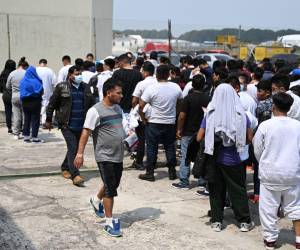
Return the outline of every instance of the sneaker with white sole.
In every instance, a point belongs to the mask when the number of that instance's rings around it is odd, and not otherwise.
[[[205,188],[204,190],[200,190],[196,191],[196,194],[203,197],[209,197],[209,191]]]
[[[172,183],[172,187],[176,188],[177,189],[185,190],[189,190],[190,188],[188,184],[185,184],[181,182],[177,183]]]
[[[220,222],[215,222],[211,224],[211,229],[212,227],[213,231],[217,232],[221,232],[222,228],[222,223]]]
[[[110,225],[105,225],[103,230],[110,236],[113,237],[121,237],[122,235],[120,224],[120,220],[116,218],[117,219],[113,219],[112,226]]]
[[[93,197],[91,198],[90,199],[90,203],[92,206],[96,215],[101,218],[105,218],[105,214],[104,209],[102,202],[99,203],[99,206],[97,202],[95,202]]]
[[[46,142],[42,139],[38,138],[33,138],[32,141],[32,143],[38,144],[40,143],[44,143]]]
[[[270,250],[274,250],[276,245],[276,241],[269,242],[265,240],[264,239],[264,243],[265,249]]]
[[[254,222],[251,221],[250,223],[241,223],[240,226],[240,231],[243,232],[247,232],[251,231],[254,227],[255,226]]]

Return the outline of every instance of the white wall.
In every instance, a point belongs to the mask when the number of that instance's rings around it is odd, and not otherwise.
[[[11,58],[18,61],[20,57],[25,56],[31,64],[36,65],[41,58],[46,58],[50,67],[57,71],[61,66],[61,59],[63,55],[67,54],[71,56],[72,62],[79,57],[84,58],[88,52],[94,52],[94,41],[93,16],[96,17],[96,32],[97,45],[96,49],[98,57],[106,56],[111,54],[112,34],[112,0],[26,0],[0,0],[0,71],[3,67],[5,62],[8,57],[8,47],[6,14],[9,15],[11,39]]]

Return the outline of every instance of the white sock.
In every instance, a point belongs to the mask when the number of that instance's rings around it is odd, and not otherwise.
[[[93,199],[94,202],[99,206],[99,205],[101,202],[101,201],[96,194],[95,197]]]
[[[300,236],[296,236],[296,243],[300,243]]]
[[[105,224],[105,225],[109,225],[109,226],[113,227],[113,219],[111,216],[110,218],[106,217]]]

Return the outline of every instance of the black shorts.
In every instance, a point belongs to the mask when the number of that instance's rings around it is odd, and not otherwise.
[[[123,166],[123,162],[119,163],[107,162],[97,162],[101,177],[104,184],[104,197],[109,198],[117,196],[117,189],[120,183],[121,178],[122,176]]]

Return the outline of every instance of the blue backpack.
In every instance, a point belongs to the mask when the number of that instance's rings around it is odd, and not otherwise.
[[[36,68],[32,66],[30,66],[26,71],[24,78],[20,81],[20,96],[21,100],[28,97],[41,97],[43,92],[43,85],[42,81],[39,77],[36,71]]]

